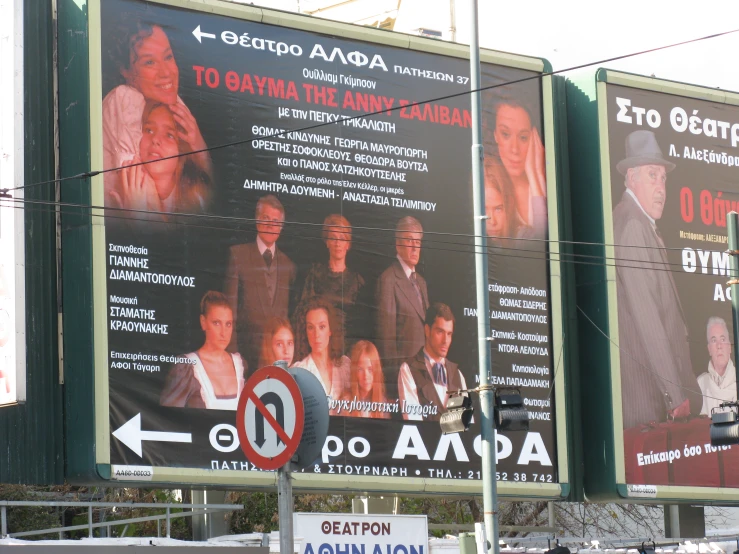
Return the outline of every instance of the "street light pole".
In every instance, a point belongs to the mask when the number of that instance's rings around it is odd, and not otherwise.
[[[493,419],[493,402],[494,392],[490,381],[491,367],[488,340],[490,336],[488,285],[487,243],[485,220],[485,202],[482,131],[481,95],[479,91],[481,78],[480,71],[478,24],[478,0],[471,0],[470,33],[470,73],[472,124],[472,146],[471,151],[474,218],[474,235],[477,302],[479,385],[481,409],[482,469],[484,523],[487,542],[484,550],[486,554],[499,554],[498,537],[496,449]]]

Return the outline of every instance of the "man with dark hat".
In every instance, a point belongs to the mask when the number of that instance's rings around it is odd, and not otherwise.
[[[675,164],[665,159],[652,131],[637,130],[626,137],[626,157],[617,164],[617,169],[625,178],[626,190],[613,212],[616,265],[623,420],[624,428],[696,414],[701,410],[701,400],[696,379],[691,368],[685,319],[667,258],[665,246],[657,225],[665,207],[667,173],[675,169]]]

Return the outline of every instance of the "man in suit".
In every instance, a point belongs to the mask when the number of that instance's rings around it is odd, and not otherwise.
[[[666,198],[667,173],[676,166],[665,159],[652,131],[639,130],[630,133],[626,139],[626,158],[617,163],[617,169],[625,178],[625,192],[613,212],[616,265],[623,419],[624,428],[697,414],[701,407],[701,399],[691,365],[686,325],[679,297],[668,263],[665,247],[656,223],[662,216]]]
[[[404,419],[419,421],[438,421],[445,410],[449,391],[453,391],[466,389],[466,382],[457,365],[447,359],[448,351],[451,345],[454,330],[455,318],[450,308],[445,304],[437,302],[429,307],[426,313],[424,329],[425,345],[411,358],[402,364],[398,378],[399,398]]]
[[[397,259],[381,275],[378,282],[376,297],[377,313],[377,336],[380,355],[388,367],[398,367],[401,362],[413,356],[424,343],[424,317],[429,304],[426,281],[416,270],[420,258],[423,229],[419,221],[410,216],[398,220],[395,233]]]
[[[232,334],[231,350],[238,349],[250,368],[256,369],[262,341],[264,324],[272,317],[288,318],[290,291],[296,277],[296,266],[283,252],[278,249],[276,244],[284,224],[285,214],[283,206],[275,195],[266,195],[259,199],[256,209],[256,221],[257,237],[255,242],[232,246],[226,275],[225,292],[236,318],[236,332]]]

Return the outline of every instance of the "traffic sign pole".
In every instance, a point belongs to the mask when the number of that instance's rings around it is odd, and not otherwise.
[[[293,521],[294,503],[293,504],[292,482],[290,466],[290,461],[278,470],[278,507],[280,550],[281,554],[293,554],[294,550]]]

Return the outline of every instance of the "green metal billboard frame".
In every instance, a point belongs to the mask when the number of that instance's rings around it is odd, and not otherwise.
[[[71,396],[78,402],[68,405],[67,474],[70,480],[80,482],[107,481],[111,478],[107,338],[105,228],[101,209],[92,208],[92,215],[80,215],[80,226],[75,231],[76,247],[64,265],[64,282],[74,282],[77,286],[67,295],[82,301],[74,317],[65,318],[65,325],[73,327],[85,342],[67,356],[65,364],[75,386]],[[551,76],[542,76],[542,85],[548,191],[550,200],[549,219],[552,261],[550,265],[553,355],[559,369],[554,371],[554,388],[559,484],[499,482],[499,495],[521,498],[563,498],[570,494],[571,461],[568,446],[574,424],[567,416],[571,398],[566,387],[566,377],[573,359],[564,345],[571,318],[569,302],[563,302],[563,270],[559,261],[559,239],[569,237],[569,225],[558,216],[565,200],[556,184],[562,172],[560,155],[563,129],[563,96],[555,94],[556,83]],[[155,3],[355,40],[460,58],[469,58],[468,47],[430,39],[216,0],[149,0]],[[71,28],[85,27],[86,35],[60,33],[60,41],[74,42],[78,55],[88,60],[88,75],[73,82],[60,75],[78,103],[89,108],[84,134],[76,143],[78,151],[70,154],[74,171],[83,172],[103,167],[100,5],[103,0],[90,0],[81,8],[72,0],[60,0],[67,10],[76,10]],[[454,495],[481,494],[480,482],[441,479],[372,477],[354,476],[349,483],[344,476],[294,473],[294,487],[305,490],[336,490],[371,491],[413,494],[436,493]],[[141,484],[174,486],[180,484],[235,488],[275,487],[276,473],[197,469],[154,467],[152,480]],[[542,73],[549,70],[548,63],[541,59],[484,50],[480,61]],[[76,187],[82,202],[99,208],[104,203],[102,176],[96,176]]]

